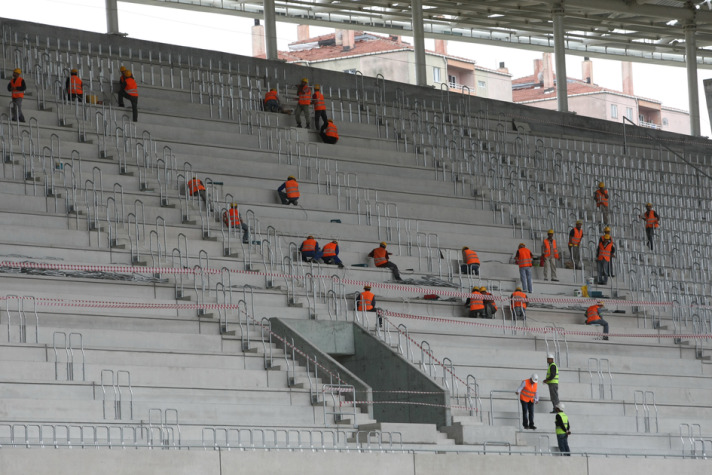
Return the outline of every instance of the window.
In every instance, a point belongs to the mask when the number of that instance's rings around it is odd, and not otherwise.
[[[618,109],[616,104],[612,104],[611,107],[611,118],[618,118]]]
[[[440,83],[441,81],[441,69],[438,67],[433,67],[433,81],[436,83]]]
[[[487,85],[485,81],[478,80],[478,87],[483,89],[487,87]]]
[[[455,87],[457,82],[456,77],[453,75],[448,75],[448,80],[450,87]]]
[[[662,120],[662,124],[665,126],[669,125],[668,119],[667,118],[663,118]]]
[[[633,109],[629,107],[627,108],[626,109],[626,117],[630,120],[632,120],[633,114]]]

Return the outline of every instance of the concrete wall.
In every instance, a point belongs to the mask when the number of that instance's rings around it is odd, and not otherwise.
[[[351,453],[293,452],[176,450],[164,451],[155,450],[31,449],[3,447],[0,451],[0,473],[11,474],[92,475],[109,471],[112,475],[150,474],[155,475],[246,475],[283,473],[317,475],[361,475],[365,474],[416,475],[468,474],[509,475],[515,473],[526,473],[530,475],[548,475],[555,473],[598,475],[624,475],[644,473],[648,475],[700,475],[709,473],[710,464],[708,460],[605,457],[533,457],[463,454],[454,455],[440,454]]]

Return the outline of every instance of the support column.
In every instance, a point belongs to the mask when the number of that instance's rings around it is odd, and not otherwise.
[[[697,61],[696,54],[696,36],[695,38],[696,26],[693,22],[684,26],[685,38],[686,68],[687,72],[688,94],[690,121],[690,136],[700,136],[701,132],[700,123],[699,96],[698,89]]]
[[[556,4],[552,10],[554,43],[556,81],[558,112],[568,112],[567,74],[566,72],[565,53],[564,16],[563,4]]]
[[[119,30],[118,21],[118,13],[117,0],[105,0],[106,10],[107,34],[116,35],[120,34]]]
[[[427,86],[426,60],[425,57],[424,34],[423,17],[421,0],[411,0],[413,35],[415,59],[415,71],[416,85],[421,86]]]
[[[274,0],[265,0],[263,5],[264,9],[265,33],[266,57],[269,60],[277,60],[278,56],[276,26],[275,4]]]

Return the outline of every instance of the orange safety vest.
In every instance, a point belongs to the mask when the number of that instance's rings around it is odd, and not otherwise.
[[[12,98],[23,98],[24,96],[24,92],[22,91],[17,90],[17,88],[21,88],[23,79],[19,76],[17,78],[13,79],[10,80],[11,91],[12,93]]]
[[[463,251],[464,256],[466,265],[476,264],[480,264],[480,261],[476,252],[472,250],[468,249],[467,249]]]
[[[336,256],[336,252],[337,244],[332,242],[330,242],[323,246],[323,252],[322,257],[332,257]]]
[[[298,90],[298,104],[301,105],[310,105],[311,103],[311,88],[307,85]]]
[[[517,256],[516,261],[520,268],[525,267],[532,267],[532,256],[531,251],[526,248],[520,248],[517,252]]]
[[[124,90],[127,94],[131,96],[138,97],[138,91],[137,84],[134,78],[132,77],[127,77],[129,78],[125,78],[126,85]]]
[[[373,309],[372,303],[375,296],[372,292],[368,291],[363,291],[360,295],[358,302],[357,310],[361,311],[365,310],[368,311]]]
[[[337,127],[332,123],[328,123],[328,125],[325,130],[325,135],[337,139],[339,138]]]
[[[200,191],[205,190],[205,188],[201,180],[196,178],[194,178],[189,181],[188,186],[190,195],[194,195],[198,193]]]
[[[302,252],[312,252],[316,250],[317,242],[315,239],[306,239],[302,244],[300,250]]]
[[[373,250],[373,255],[374,263],[377,267],[385,265],[388,261],[388,253],[385,248],[380,247]]]
[[[79,77],[75,75],[70,75],[69,92],[71,94],[75,94],[79,95],[83,94],[83,85],[82,81]]]
[[[317,111],[322,110],[326,110],[325,100],[323,94],[319,91],[315,91],[313,95],[314,110]]]
[[[655,215],[654,210],[651,209],[645,213],[646,228],[655,228],[659,227],[659,224],[658,219]]]
[[[511,294],[512,304],[513,307],[521,307],[525,309],[526,309],[527,305],[526,301],[522,301],[526,300],[527,296],[524,292],[520,291],[516,291]]]
[[[573,231],[573,236],[570,236],[569,241],[569,245],[578,247],[580,243],[583,236],[583,230],[575,227],[571,230]]]
[[[548,239],[544,239],[543,244],[544,242],[544,251],[542,255],[542,257],[547,258],[551,257],[552,251],[551,245]],[[552,240],[553,246],[553,251],[554,257],[558,259],[559,255],[558,250],[556,244],[556,239]]]
[[[482,293],[476,291],[471,294],[470,299],[470,308],[469,306],[470,311],[482,310],[484,309],[484,305],[482,297]]]
[[[610,262],[613,244],[609,241],[608,245],[604,245],[603,242],[599,242],[598,253],[598,261],[604,260]]]
[[[597,206],[598,207],[602,206],[607,207],[608,207],[608,190],[602,191],[599,188],[595,193],[595,198]]]
[[[232,227],[236,227],[240,225],[239,213],[238,208],[231,208],[223,213],[223,221],[227,226]]]
[[[276,101],[278,100],[278,96],[276,91],[268,91],[265,96],[265,97],[264,101],[267,102],[271,100],[275,100]]]
[[[531,381],[531,379],[524,380],[524,387],[520,393],[520,400],[526,402],[533,402],[536,396],[538,384]]]
[[[586,314],[587,317],[586,324],[591,324],[591,323],[601,319],[598,309],[600,307],[597,305],[593,305],[588,308]]]
[[[492,298],[491,300],[487,300],[487,302],[490,302],[496,313],[497,310],[497,307],[495,302]],[[482,295],[488,296],[492,296],[492,294],[488,292],[482,292]]]
[[[298,184],[296,180],[287,180],[285,183],[285,190],[288,198],[292,199],[293,198],[299,198],[300,195],[298,187]]]

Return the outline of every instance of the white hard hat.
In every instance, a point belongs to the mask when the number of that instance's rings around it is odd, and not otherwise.
[[[548,355],[547,353],[547,359],[555,359],[553,354],[549,353]]]
[[[538,375],[539,374],[534,373],[536,374],[532,374],[531,379],[534,383],[537,383],[539,378]]]
[[[560,402],[556,407],[561,410],[563,411],[565,408],[565,404]]]

